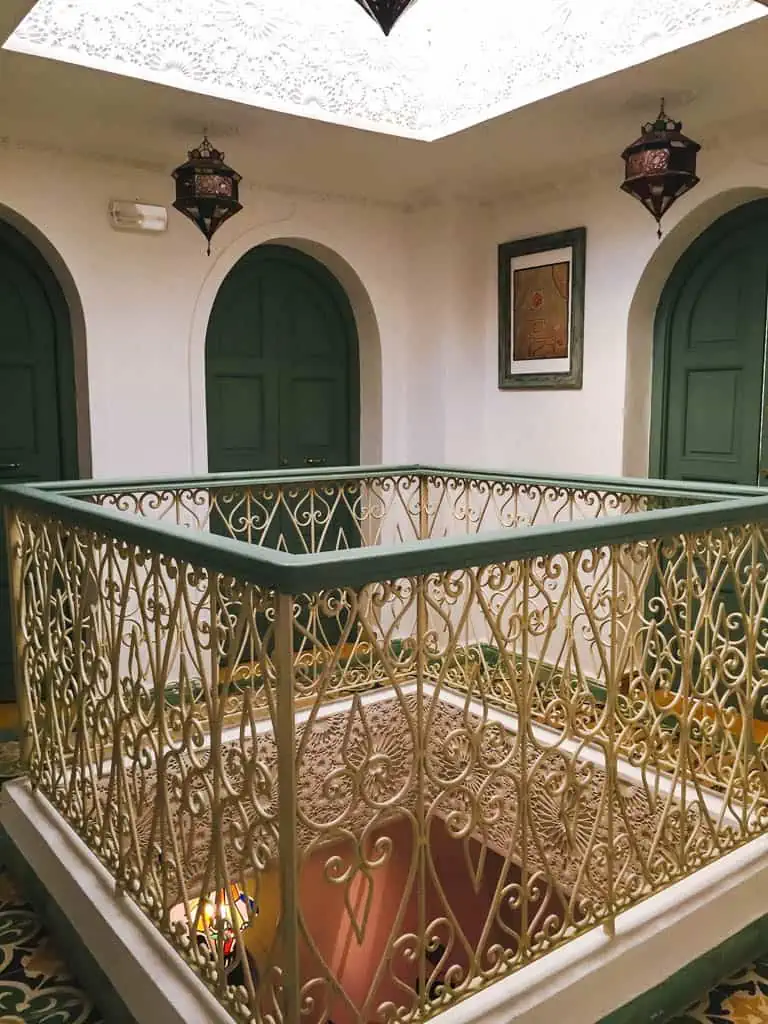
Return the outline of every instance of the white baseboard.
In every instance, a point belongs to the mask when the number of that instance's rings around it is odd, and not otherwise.
[[[768,912],[768,834],[756,839],[617,917],[614,937],[609,937],[600,927],[580,937],[507,978],[492,985],[440,1015],[440,1024],[469,1024],[476,1021],[486,1024],[554,1024],[594,1024],[661,983]]]
[[[440,1014],[440,1024],[511,1024],[594,1023],[658,985],[768,912],[768,838],[766,834],[618,917],[613,938],[597,928]],[[27,782],[20,780],[5,785],[0,806],[0,824],[69,920],[138,1024],[230,1024],[232,1019],[128,897],[116,896],[110,875],[42,795],[33,794]]]

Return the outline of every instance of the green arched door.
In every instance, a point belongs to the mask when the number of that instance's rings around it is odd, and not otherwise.
[[[236,264],[222,284],[211,313],[206,340],[206,382],[209,472],[248,471],[356,464],[359,460],[359,380],[357,331],[351,307],[343,287],[324,265],[294,248],[268,244],[253,249]]]
[[[763,479],[768,465],[768,446],[764,442],[764,393],[768,283],[768,200],[759,200],[740,207],[717,221],[688,248],[674,269],[663,292],[656,319],[651,454],[651,475],[675,479],[753,485]]]
[[[51,480],[78,476],[74,372],[70,320],[66,301],[55,276],[38,250],[22,234],[0,221],[0,483]],[[0,527],[0,701],[14,701],[13,670],[13,640],[11,632],[8,569],[4,525]]]

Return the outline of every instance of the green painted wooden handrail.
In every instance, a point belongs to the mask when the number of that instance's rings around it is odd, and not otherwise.
[[[355,481],[392,476],[419,475],[420,469],[417,465],[387,466],[371,466],[335,467],[318,467],[310,471],[306,468],[259,471],[246,473],[236,472],[209,474],[197,477],[124,478],[36,483],[35,487],[42,491],[66,494],[92,495],[142,490],[211,488],[255,484],[271,484],[328,481]]]
[[[768,523],[768,497],[747,496],[728,500],[713,500],[683,508],[662,509],[600,519],[524,527],[461,536],[345,550],[293,555],[173,524],[118,512],[36,485],[0,486],[0,503],[54,517],[73,527],[82,527],[212,571],[232,575],[244,581],[292,594],[343,586],[361,586],[365,583],[513,561],[673,535],[685,532],[699,532],[754,522]],[[385,477],[390,471],[379,467],[374,474]],[[338,480],[347,474],[328,474]],[[417,467],[407,467],[407,472],[417,472]]]
[[[69,494],[99,494],[138,490],[210,488],[251,484],[308,483],[318,481],[353,481],[400,476],[443,476],[448,478],[545,486],[577,487],[633,494],[686,497],[709,501],[718,496],[760,496],[763,492],[760,488],[731,485],[636,478],[606,478],[582,475],[553,476],[533,473],[519,473],[502,470],[419,464],[345,467],[321,467],[310,472],[305,468],[291,470],[223,473],[192,477],[124,478],[39,483],[34,486],[41,491]]]
[[[501,470],[439,465],[420,465],[409,468],[425,476],[430,474],[469,479],[506,481],[520,483],[584,488],[635,494],[652,494],[697,497],[708,500],[715,496],[756,496],[768,495],[768,490],[759,487],[695,481],[685,481],[651,478],[617,477],[599,477],[587,475],[573,474],[555,476],[535,473],[520,473]]]

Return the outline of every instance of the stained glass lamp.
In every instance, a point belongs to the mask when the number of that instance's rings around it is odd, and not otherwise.
[[[228,899],[226,890],[221,890],[214,896],[201,900],[197,924],[197,931],[205,934],[206,928],[215,940],[219,940],[218,929],[223,922],[225,932],[229,928],[238,931],[243,931],[250,925],[254,917],[258,915],[258,906],[255,900],[238,886],[232,883]]]

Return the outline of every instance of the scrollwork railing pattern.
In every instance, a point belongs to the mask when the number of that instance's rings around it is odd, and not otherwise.
[[[349,706],[346,738],[315,784],[299,791],[298,815],[303,834],[301,868],[311,878],[320,860],[327,883],[337,885],[354,935],[368,922],[376,967],[363,991],[355,979],[360,969],[324,956],[320,922],[310,903],[299,919],[304,962],[304,1019],[415,1020],[438,1011],[598,924],[609,926],[616,915],[760,834],[768,824],[764,674],[768,661],[768,631],[764,624],[768,587],[768,545],[762,527],[751,525],[426,575],[333,595],[334,604],[363,619],[372,603],[396,602],[401,619],[408,608],[417,624],[411,643],[384,653],[394,681],[387,694],[385,729],[381,702],[358,695]],[[309,779],[315,757],[312,739],[334,685],[332,672],[318,679],[315,701],[299,746],[298,776]],[[372,922],[377,886],[393,898]]]
[[[113,490],[99,489],[81,496],[105,508],[201,530],[209,530],[248,543],[298,554],[467,535],[488,531],[610,517],[693,503],[695,498],[612,487],[539,482],[522,479],[407,471],[359,478],[260,482],[250,481]]]
[[[585,548],[419,572],[361,583],[289,594],[216,571],[209,542],[195,539],[200,558],[175,556],[160,533],[143,544],[120,539],[105,516],[103,530],[22,505],[6,512],[15,592],[19,676],[30,778],[113,874],[118,891],[135,900],[238,1021],[408,1024],[430,1017],[593,927],[611,925],[617,915],[762,833],[768,825],[768,628],[768,535],[760,522],[655,536]],[[343,545],[330,527],[342,518],[360,546],[389,537],[406,539],[627,515],[680,498],[435,475],[403,477],[384,487],[378,479],[323,485],[240,485],[230,502],[214,486],[101,494],[94,501],[143,519],[162,518],[263,546]],[[243,544],[243,566],[260,555]]]
[[[255,545],[300,554],[408,541],[418,538],[419,480],[413,473],[401,475],[371,476],[360,480],[342,481],[332,480],[287,482],[214,484],[197,486],[159,487],[143,490],[98,491],[84,496],[103,507],[200,530],[207,530]]]
[[[113,874],[119,890],[131,895],[238,1019],[260,999],[279,1017],[282,966],[276,953],[256,964],[237,933],[231,956],[241,970],[239,987],[228,984],[222,944],[213,941],[217,918],[234,912],[227,897],[215,904],[216,914],[206,916],[201,898],[213,892],[229,893],[235,883],[259,901],[260,877],[277,869],[280,853],[276,764],[261,755],[261,736],[274,728],[276,699],[274,659],[275,595],[167,555],[155,548],[134,546],[105,534],[69,527],[53,518],[28,514],[11,520],[11,536],[16,569],[19,658],[26,718],[29,775],[33,786],[43,792]],[[259,683],[240,688],[233,703],[232,691],[242,665]],[[239,743],[221,746],[226,727],[248,740],[248,754]]]

